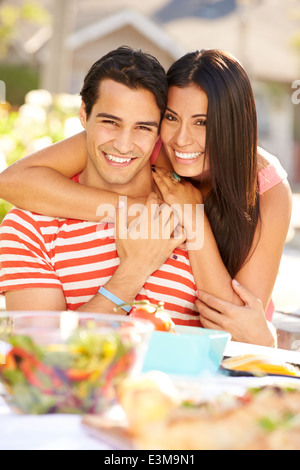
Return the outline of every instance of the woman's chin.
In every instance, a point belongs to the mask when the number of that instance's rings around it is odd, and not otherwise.
[[[203,171],[203,167],[198,165],[182,165],[176,164],[174,161],[173,167],[175,172],[179,175],[183,177],[197,179],[202,179]]]

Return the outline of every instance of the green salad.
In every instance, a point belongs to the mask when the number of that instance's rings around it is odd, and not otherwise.
[[[19,335],[7,338],[11,348],[0,363],[0,379],[5,386],[10,404],[22,412],[28,414],[67,413],[99,413],[116,399],[116,390],[120,381],[129,374],[136,359],[136,345],[130,336],[115,330],[102,335],[91,329],[79,330],[64,344],[54,344],[43,346],[36,344],[29,336]]]

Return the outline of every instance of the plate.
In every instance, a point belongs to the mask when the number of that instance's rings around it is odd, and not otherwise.
[[[279,361],[297,365],[300,365],[300,354],[299,352],[280,349],[270,348],[262,346],[253,345],[245,343],[230,341],[227,345],[224,352],[224,357],[231,357],[247,355],[258,355],[271,357],[275,360],[279,360]]]
[[[258,388],[266,386],[293,387],[300,389],[300,385],[299,380],[293,378],[275,377],[264,377],[260,378],[252,377],[230,377],[216,376],[209,379],[199,379],[189,376],[170,376],[172,380],[179,392],[183,401],[188,400],[194,400],[198,402],[206,402],[213,401],[224,395],[230,397],[242,397],[249,388]],[[134,440],[127,429],[126,417],[120,406],[116,406],[107,413],[100,416],[90,415],[84,416],[82,420],[82,427],[89,435],[112,447],[117,450],[137,450]]]

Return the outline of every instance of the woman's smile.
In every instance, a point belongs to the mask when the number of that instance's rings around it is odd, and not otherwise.
[[[179,164],[189,165],[193,165],[194,163],[198,162],[200,158],[204,155],[204,152],[198,152],[194,153],[190,152],[190,153],[185,152],[181,152],[174,150],[175,158]]]

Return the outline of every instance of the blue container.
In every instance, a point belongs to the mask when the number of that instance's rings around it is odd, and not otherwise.
[[[218,371],[223,358],[224,351],[228,342],[231,338],[230,334],[224,332],[193,327],[181,326],[176,326],[176,334],[155,331],[152,335],[147,353],[144,361],[143,372],[147,372],[151,370],[157,370],[165,373],[174,375],[207,376],[216,374]]]

